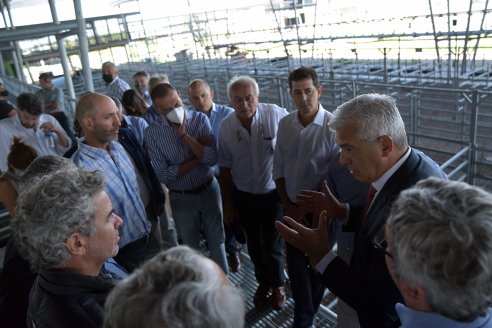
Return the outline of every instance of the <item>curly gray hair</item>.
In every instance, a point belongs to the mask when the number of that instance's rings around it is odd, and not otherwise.
[[[458,321],[469,321],[479,316],[486,315],[492,303],[492,195],[479,188],[460,182],[430,178],[416,184],[413,188],[403,191],[393,205],[386,227],[393,237],[393,244],[390,251],[394,258],[391,270],[398,279],[412,286],[420,285],[424,290],[431,310]]]
[[[24,190],[34,183],[35,181],[43,176],[47,175],[59,170],[77,170],[77,166],[73,162],[66,158],[54,155],[44,155],[36,158],[26,169],[22,174],[19,181],[19,189]]]
[[[207,267],[207,259],[196,251],[186,246],[179,246],[160,253],[136,270],[128,278],[117,285],[107,298],[106,305],[105,328],[165,327],[182,328],[214,327],[223,328],[239,328],[244,326],[244,318],[245,312],[244,301],[239,290],[227,284],[217,275]]]
[[[395,100],[391,96],[378,94],[363,94],[348,101],[339,106],[334,112],[328,127],[334,131],[340,130],[348,123],[353,122],[357,122],[357,138],[371,142],[375,142],[379,136],[388,135],[393,139],[398,149],[404,149],[408,146],[404,122],[398,110]]]
[[[104,189],[104,180],[101,172],[91,172],[80,170],[62,170],[41,178],[35,182],[31,188],[21,193],[18,198],[13,225],[14,234],[18,244],[20,254],[29,261],[33,270],[48,269],[58,267],[65,261],[71,257],[65,245],[65,240],[72,234],[77,232],[92,237],[95,233],[94,219],[95,215],[95,208],[93,196]]]
[[[258,84],[255,79],[249,76],[245,75],[241,76],[237,76],[233,77],[228,83],[227,86],[227,93],[229,101],[231,101],[231,90],[237,85],[242,85],[247,84],[252,85],[255,91],[255,95],[258,96],[259,94],[259,88]]]

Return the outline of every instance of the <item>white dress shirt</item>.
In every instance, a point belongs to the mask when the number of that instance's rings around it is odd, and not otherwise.
[[[272,177],[273,155],[276,144],[277,131],[279,121],[289,113],[285,109],[273,104],[259,103],[251,125],[251,136],[248,132],[241,124],[240,120],[235,114],[227,116],[222,123],[219,134],[219,167],[231,168],[234,185],[240,190],[254,194],[265,194],[275,189],[276,187]]]
[[[7,157],[10,151],[10,147],[12,143],[12,138],[16,136],[20,137],[25,144],[33,147],[36,151],[38,156],[47,155],[57,155],[62,156],[70,147],[70,140],[64,130],[53,116],[46,114],[41,114],[35,127],[35,129],[31,128],[25,128],[21,123],[19,116],[15,115],[0,121],[0,169],[3,173],[8,169],[7,161]],[[63,147],[58,144],[58,136],[54,133],[48,138],[40,127],[43,123],[51,123],[62,133],[63,133],[68,141],[68,147]],[[50,146],[50,142],[49,138],[53,138],[54,147]]]

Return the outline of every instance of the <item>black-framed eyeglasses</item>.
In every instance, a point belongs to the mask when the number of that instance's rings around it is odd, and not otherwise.
[[[373,245],[373,248],[381,250],[385,253],[385,255],[392,259],[394,259],[393,255],[389,252],[387,250],[387,245],[385,240],[382,240],[378,242],[373,242],[372,247]]]

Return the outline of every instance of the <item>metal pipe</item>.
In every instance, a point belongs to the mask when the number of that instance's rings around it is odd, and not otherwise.
[[[479,103],[479,98],[478,91],[474,90],[472,95],[472,99],[471,110],[472,110],[470,124],[470,145],[471,149],[469,155],[468,179],[468,183],[473,185],[475,181],[476,162],[477,142],[478,121]]]
[[[86,91],[94,92],[94,88],[89,58],[89,49],[87,35],[86,36],[85,18],[84,18],[81,4],[81,0],[74,0],[74,5],[76,17],[78,24],[78,34],[80,54],[84,78],[85,87]]]
[[[443,170],[444,170],[458,159],[467,153],[470,149],[469,145],[461,150],[445,162],[439,167]]]
[[[448,58],[447,77],[447,83],[450,84],[451,77],[452,57],[451,38],[451,33],[450,14],[450,0],[447,0],[447,17],[448,33],[448,37],[447,35],[448,41]]]
[[[466,72],[467,50],[469,34],[469,30],[471,17],[471,11],[473,3],[473,0],[470,0],[470,4],[469,6],[467,24],[465,38],[464,42],[463,53],[462,65],[461,70],[461,74],[463,74]]]
[[[6,76],[6,74],[3,58],[2,52],[0,50],[0,75],[5,76]]]
[[[436,52],[437,56],[438,68],[439,73],[441,76],[441,70],[442,70],[440,57],[438,41],[438,37],[436,33],[436,30],[434,18],[432,6],[432,0],[428,0],[429,4],[430,14],[433,30],[435,45]]]
[[[18,41],[14,41],[13,43],[14,49],[13,55],[16,74],[19,80],[23,82],[27,82],[23,71],[23,63],[22,52]],[[10,3],[6,2],[7,15],[9,19],[11,30],[15,29],[13,22],[12,15],[10,9]]]
[[[63,70],[64,71],[65,87],[70,98],[75,99],[76,97],[73,84],[71,72],[71,66],[70,68],[68,57],[63,38],[56,37],[60,59]],[[57,13],[56,7],[55,0],[49,0],[50,9],[52,17],[53,23],[60,24]],[[73,115],[73,113],[69,113],[71,118]]]
[[[475,44],[473,57],[472,61],[473,69],[475,68],[475,63],[477,51],[480,39],[481,39],[481,34],[480,32],[477,36],[477,39]],[[480,27],[480,31],[482,31],[487,11],[489,0],[486,0],[485,8],[484,9],[481,23]]]

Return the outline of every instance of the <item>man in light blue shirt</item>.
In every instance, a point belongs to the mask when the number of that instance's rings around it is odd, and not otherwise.
[[[110,198],[116,213],[123,219],[124,223],[120,230],[120,251],[116,258],[117,262],[125,267],[128,271],[132,271],[141,263],[157,253],[159,247],[157,241],[150,236],[150,223],[147,218],[144,205],[141,196],[137,180],[136,171],[129,156],[121,145],[116,140],[120,126],[120,122],[118,118],[116,105],[112,99],[101,94],[93,93],[82,96],[76,107],[76,117],[79,122],[84,133],[84,140],[79,142],[78,149],[71,158],[77,166],[86,168],[90,170],[100,170],[104,173],[106,190]]]
[[[403,328],[435,328],[439,327],[456,328],[465,328],[492,327],[492,264],[492,195],[482,189],[460,182],[429,178],[402,192],[394,203],[387,221],[385,232],[387,245],[379,244],[384,252],[388,270],[404,298],[405,304],[396,304],[396,309]]]

